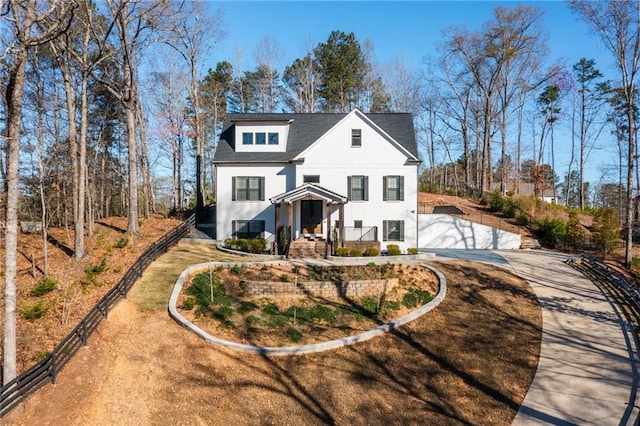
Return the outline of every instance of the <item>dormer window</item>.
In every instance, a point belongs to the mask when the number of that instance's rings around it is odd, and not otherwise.
[[[248,132],[250,133],[244,132],[246,133],[242,133],[242,141],[243,145],[253,145],[253,133]]]
[[[266,134],[262,132],[259,132],[255,134],[255,144],[258,145],[265,145],[266,143]]]
[[[352,129],[352,139],[351,146],[354,147],[360,147],[362,143],[361,136],[361,129]]]
[[[279,143],[279,134],[277,133],[268,133],[268,144],[271,145],[278,145]]]

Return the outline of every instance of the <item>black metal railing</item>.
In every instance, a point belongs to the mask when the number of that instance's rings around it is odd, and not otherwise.
[[[143,272],[157,257],[165,252],[188,233],[191,227],[195,226],[195,215],[192,214],[180,225],[160,238],[147,248],[127,271],[120,281],[104,295],[79,323],[60,343],[53,351],[40,361],[0,388],[0,418],[37,390],[48,383],[55,383],[56,376],[82,346],[86,346],[89,338],[98,327],[102,320],[107,318],[109,312],[114,305],[126,296],[137,279]]]
[[[368,227],[359,227],[361,228],[353,227],[344,227],[344,241],[377,241],[377,226],[372,226]]]

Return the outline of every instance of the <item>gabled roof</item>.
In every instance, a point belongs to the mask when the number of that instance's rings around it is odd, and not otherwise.
[[[289,204],[299,200],[308,198],[315,199],[320,199],[331,204],[343,204],[347,203],[348,199],[347,197],[327,189],[317,184],[311,183],[304,183],[302,185],[284,193],[274,196],[269,199],[272,204],[278,204],[285,203]]]
[[[309,147],[348,114],[313,113],[309,114],[232,114],[227,114],[214,159],[214,163],[235,162],[290,162]],[[235,144],[234,123],[240,121],[290,121],[286,152],[235,152],[234,148]],[[415,158],[419,159],[412,116],[408,113],[382,113],[378,114],[362,114],[384,132]]]

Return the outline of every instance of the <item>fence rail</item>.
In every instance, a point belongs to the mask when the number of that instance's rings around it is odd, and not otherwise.
[[[640,290],[636,284],[621,273],[609,267],[592,256],[584,253],[581,257],[581,266],[595,279],[599,281],[604,282],[613,286],[624,295],[625,300],[629,302],[636,316],[640,316]]]
[[[82,346],[86,346],[89,338],[107,316],[109,312],[120,300],[126,296],[137,279],[143,272],[157,257],[165,252],[187,234],[191,227],[195,226],[195,214],[192,214],[180,225],[161,237],[145,250],[131,267],[127,271],[119,282],[104,295],[79,323],[58,345],[52,352],[40,361],[23,372],[14,379],[0,388],[0,418],[33,393],[48,383],[55,383],[56,376]]]

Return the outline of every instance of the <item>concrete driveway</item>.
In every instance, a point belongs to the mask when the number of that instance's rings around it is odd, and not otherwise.
[[[629,326],[614,304],[592,282],[577,271],[565,264],[566,255],[542,251],[438,250],[427,250],[436,253],[438,257],[464,259],[494,264],[509,269],[529,282],[534,290],[542,308],[543,331],[540,356],[537,372],[513,424],[518,425],[552,424],[557,425],[636,425],[639,421],[638,376],[638,346]]]

